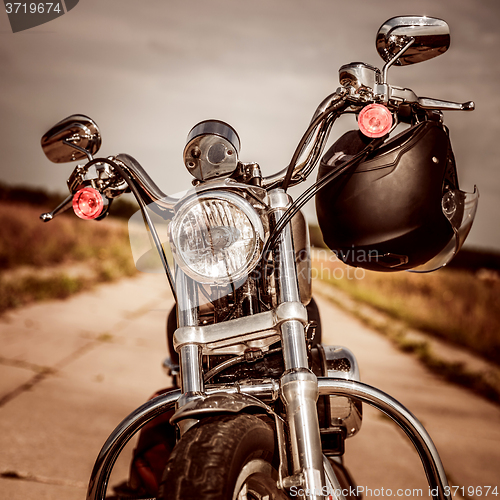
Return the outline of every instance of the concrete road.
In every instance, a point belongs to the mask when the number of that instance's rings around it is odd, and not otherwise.
[[[163,276],[142,275],[103,286],[67,300],[41,303],[10,313],[0,321],[0,498],[12,500],[41,499],[83,499],[93,462],[103,442],[120,420],[158,389],[170,385],[160,366],[165,354],[165,317],[173,302]],[[487,498],[496,499],[493,488],[500,494],[500,408],[462,389],[450,385],[431,374],[409,355],[396,351],[387,340],[336,308],[320,297],[318,301],[322,317],[325,343],[348,346],[358,357],[363,381],[387,392],[407,406],[426,426],[440,452],[452,485],[474,488],[474,496],[484,496],[488,486],[492,487]],[[365,498],[392,496],[427,497],[427,484],[418,458],[403,433],[385,417],[365,405],[363,425],[359,434],[347,442],[346,462],[358,484],[366,489]],[[127,455],[118,463],[111,484],[125,478],[127,471]],[[483,495],[479,494],[478,486],[483,486]]]
[[[129,413],[158,389],[170,385],[160,366],[166,354],[165,329],[166,314],[173,302],[164,276],[142,274],[134,278],[100,286],[94,291],[80,294],[67,300],[41,303],[10,313],[0,324],[0,472],[13,471],[27,478],[19,480],[0,478],[0,498],[13,500],[28,499],[85,499],[87,482],[95,459],[103,443],[114,427]],[[126,476],[127,462],[119,464],[118,479]]]

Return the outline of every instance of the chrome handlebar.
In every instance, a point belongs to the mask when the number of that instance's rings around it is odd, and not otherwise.
[[[341,67],[341,81],[343,85],[330,95],[319,105],[314,114],[311,123],[324,113],[330,109],[332,111],[312,130],[307,130],[298,146],[299,154],[294,156],[295,164],[291,178],[290,185],[295,185],[305,180],[311,173],[323,149],[341,103],[348,103],[352,105],[351,111],[356,111],[361,106],[379,102],[386,104],[397,111],[401,105],[412,105],[424,110],[451,110],[471,111],[475,109],[474,101],[460,103],[425,97],[419,97],[410,89],[390,85],[386,83],[380,83],[380,71],[370,66],[358,62]],[[262,186],[267,189],[282,185],[290,166],[272,175],[262,179]]]
[[[96,163],[106,163],[119,172],[121,178],[126,181],[131,191],[135,194],[137,199],[145,205],[153,203],[161,210],[172,212],[174,207],[178,200],[164,194],[139,163],[132,156],[125,154],[120,154],[112,158],[97,158],[92,160],[85,165],[85,169],[90,166]],[[71,207],[74,193],[72,191],[63,202],[51,212],[41,214],[40,219],[44,222],[49,222],[55,217]]]
[[[132,156],[125,154],[119,154],[114,159],[116,163],[120,166],[123,173],[127,176],[126,181],[134,192],[133,185],[137,188],[145,204],[154,203],[166,211],[173,211],[173,208],[178,201],[178,199],[168,196],[161,190],[138,162]]]
[[[476,107],[473,101],[460,103],[425,97],[419,97],[410,89],[394,86],[384,82],[379,69],[362,63],[351,63],[340,68],[339,74],[341,85],[337,90],[322,101],[314,113],[309,127],[299,143],[288,167],[272,175],[262,178],[262,187],[267,190],[287,184],[291,186],[301,183],[310,175],[321,155],[335,119],[343,112],[357,112],[360,108],[373,103],[383,103],[396,112],[403,104],[425,110],[454,110],[471,111]],[[171,212],[178,200],[163,193],[139,163],[132,157],[126,154],[119,154],[110,160],[102,159],[93,159],[90,164],[101,161],[114,163],[136,196],[140,196],[145,204],[154,203],[162,210]],[[46,223],[71,206],[72,193],[52,212],[42,214],[40,218]]]
[[[341,87],[322,101],[314,113],[309,126],[298,145],[290,163],[294,164],[292,173],[290,178],[289,187],[304,182],[313,170],[323,150],[329,135],[332,126],[338,114],[347,104],[347,99],[348,92],[345,88]],[[262,179],[262,186],[267,189],[271,189],[282,185],[290,168],[290,164],[288,167],[272,175]],[[322,119],[319,118],[323,115]]]

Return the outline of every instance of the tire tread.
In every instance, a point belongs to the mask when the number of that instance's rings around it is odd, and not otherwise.
[[[269,443],[274,447],[273,431],[270,425],[255,415],[246,414],[222,415],[206,418],[199,424],[188,431],[176,445],[164,472],[159,496],[165,500],[189,500],[193,498],[207,500],[223,500],[233,493],[228,491],[233,457],[238,456],[238,448],[244,437],[251,433],[261,449],[260,453],[267,451],[271,459],[273,451]]]

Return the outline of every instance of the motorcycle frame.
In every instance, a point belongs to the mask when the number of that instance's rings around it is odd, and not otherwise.
[[[176,406],[181,430],[197,422],[203,415],[203,411],[187,412],[190,402],[196,403],[212,394],[227,394],[229,405],[222,405],[219,411],[234,412],[234,405],[230,405],[231,396],[238,394],[253,398],[253,403],[245,402],[236,405],[240,413],[252,406],[268,413],[277,422],[277,437],[281,464],[279,474],[282,488],[300,484],[310,491],[320,493],[309,498],[321,498],[324,486],[332,486],[332,471],[327,469],[327,463],[322,455],[316,404],[318,396],[345,396],[369,404],[387,415],[402,428],[418,452],[435,499],[452,500],[446,493],[447,479],[437,451],[431,439],[418,419],[402,405],[384,392],[360,382],[315,376],[308,368],[307,353],[304,331],[307,315],[299,295],[291,230],[289,224],[280,235],[276,252],[279,269],[277,287],[279,304],[274,310],[214,325],[201,326],[197,324],[196,308],[187,306],[194,304],[190,283],[181,272],[178,276],[178,300],[183,301],[179,316],[179,326],[174,335],[174,344],[181,356],[181,390],[171,391],[144,404],[123,420],[106,441],[96,461],[90,480],[87,496],[87,500],[104,500],[109,479],[114,463],[124,446],[146,423]],[[261,341],[268,345],[281,337],[286,372],[279,380],[219,386],[212,384],[204,386],[200,357],[213,349],[240,344],[250,338]],[[290,202],[288,195],[281,189],[274,189],[268,192],[272,220],[276,224]],[[263,401],[276,401],[280,396],[286,409],[290,450],[286,449],[284,436],[285,430],[283,423]],[[287,475],[288,452],[292,458],[293,474]],[[343,500],[341,492],[338,500]]]
[[[109,437],[98,456],[90,481],[87,500],[103,500],[112,468],[117,456],[132,436],[150,420],[175,406],[177,410],[172,420],[177,421],[181,434],[197,423],[204,412],[184,412],[182,410],[214,393],[228,395],[228,405],[220,410],[231,413],[230,396],[239,393],[254,397],[263,406],[262,400],[275,400],[280,396],[286,412],[286,425],[270,410],[266,410],[277,422],[277,437],[280,456],[280,488],[298,486],[311,493],[307,498],[314,499],[323,498],[324,487],[336,487],[330,478],[335,477],[322,453],[316,402],[320,395],[345,396],[370,404],[386,414],[403,429],[419,453],[429,484],[436,499],[452,500],[446,493],[447,479],[435,446],[420,422],[402,405],[382,391],[353,380],[341,380],[315,376],[309,368],[304,328],[307,321],[307,313],[300,301],[292,233],[289,223],[281,232],[274,251],[277,264],[277,306],[274,310],[211,325],[199,326],[193,284],[178,267],[176,274],[176,297],[178,305],[178,328],[174,335],[174,345],[180,356],[180,372],[181,389],[160,396],[140,407],[122,422]],[[203,385],[202,355],[230,346],[234,348],[251,339],[265,347],[281,339],[285,371],[280,380],[245,385],[237,384],[227,386]],[[145,200],[157,200],[161,193],[137,163],[127,155],[116,156],[119,169],[145,212]],[[271,224],[275,226],[290,204],[290,198],[282,188],[271,188],[267,194]],[[171,212],[177,200],[163,196],[160,207]],[[293,469],[290,475],[286,469],[289,456]],[[239,411],[243,411],[251,405],[242,404]],[[337,500],[344,500],[341,491]],[[320,135],[315,141],[325,139]],[[285,439],[285,427],[289,430]],[[330,96],[327,100],[337,100]]]

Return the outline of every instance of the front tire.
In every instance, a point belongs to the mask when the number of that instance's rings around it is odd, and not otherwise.
[[[273,462],[275,454],[275,441],[273,428],[266,421],[254,415],[239,414],[237,415],[221,415],[204,419],[185,434],[176,446],[164,471],[159,497],[164,500],[261,500],[267,496],[270,500],[281,500],[287,498],[277,486],[277,472]]]

